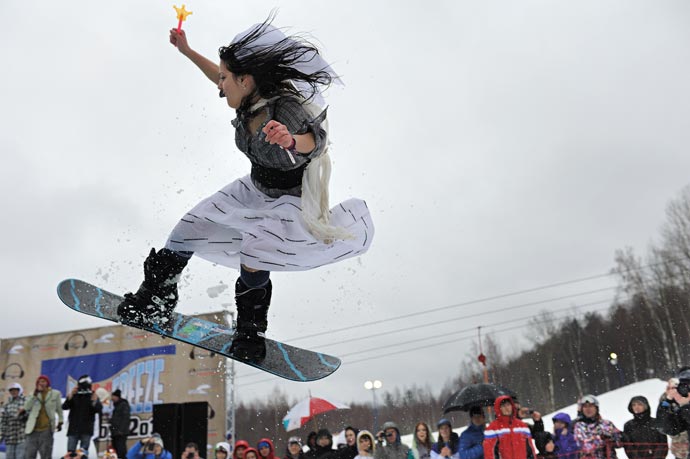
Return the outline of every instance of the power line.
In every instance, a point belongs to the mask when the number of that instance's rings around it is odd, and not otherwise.
[[[417,324],[411,327],[399,328],[384,332],[377,332],[376,338],[383,336],[389,335],[406,331],[416,330],[427,327],[451,322],[457,320],[464,320],[511,310],[520,309],[541,304],[545,304],[565,299],[569,299],[594,293],[598,293],[615,289],[616,287],[606,287],[608,288],[597,289],[579,293],[568,295],[511,306],[493,310],[486,311],[464,316],[454,319],[448,319],[422,324]],[[328,343],[318,346],[312,346],[322,348],[347,343],[369,338],[368,336],[363,338],[354,338]]]
[[[467,306],[500,299],[552,288],[560,286],[573,284],[610,276],[614,273],[607,273],[566,281],[559,282],[542,286],[482,298],[459,303],[407,314],[384,319],[381,319],[344,327],[297,337],[288,339],[291,342],[346,331],[393,321],[413,317],[424,314],[428,314],[449,309]],[[613,289],[618,287],[616,286],[607,289]]]
[[[349,365],[363,362],[385,357],[401,354],[452,343],[474,339],[474,333],[476,326],[471,328],[459,331],[459,333],[472,332],[469,336],[455,337],[449,340],[429,344],[409,349],[405,349],[385,354],[381,354],[352,361],[344,361],[343,364]],[[594,302],[559,309],[549,312],[557,312],[570,311],[604,303],[608,305],[606,307],[594,309],[593,311],[599,311],[608,309],[613,298],[605,300],[601,300]],[[341,357],[345,357],[387,348],[399,346],[400,342],[395,344],[386,345],[342,355]],[[538,317],[538,315],[529,315],[521,318],[513,319],[491,325],[493,326],[525,321]],[[517,326],[513,326],[503,329],[489,332],[487,335],[493,335],[525,327],[523,324]],[[240,384],[236,387],[241,387],[264,382],[274,381],[275,377],[253,381]],[[536,322],[537,324],[553,322],[568,317],[568,314],[561,317],[555,317]],[[412,340],[408,340],[403,344],[409,344],[421,341],[427,341],[434,338],[433,336]],[[260,371],[253,374],[239,376],[242,378],[263,375]]]

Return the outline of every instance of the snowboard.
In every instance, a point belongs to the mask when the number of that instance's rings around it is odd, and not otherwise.
[[[124,298],[83,281],[75,279],[67,279],[59,283],[57,290],[60,300],[67,306],[75,311],[136,328],[167,337],[219,354],[288,380],[304,382],[317,380],[327,377],[338,369],[341,363],[340,358],[296,347],[266,338],[253,342],[251,356],[247,356],[246,343],[235,339],[235,330],[231,327],[217,323],[178,313],[174,313],[171,321],[166,325],[144,325],[134,322],[121,322],[117,313],[117,308]]]

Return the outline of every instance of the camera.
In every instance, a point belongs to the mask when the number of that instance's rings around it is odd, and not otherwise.
[[[92,379],[87,375],[83,375],[78,379],[77,386],[77,394],[86,395],[92,395]]]
[[[146,445],[146,446],[145,450],[151,452],[155,450],[155,443],[153,442],[148,442]]]
[[[195,455],[195,453],[193,452],[188,452],[186,455],[186,459],[194,459]]]
[[[678,384],[677,388],[677,392],[682,396],[687,398],[690,393],[690,380],[685,379],[681,379]]]

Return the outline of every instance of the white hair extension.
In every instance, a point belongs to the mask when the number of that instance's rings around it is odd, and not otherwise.
[[[326,243],[331,243],[335,240],[354,239],[353,235],[344,228],[334,226],[329,223],[330,208],[329,203],[329,184],[331,172],[331,163],[328,151],[328,121],[324,120],[321,127],[326,133],[324,152],[317,157],[313,158],[303,174],[302,187],[302,215],[312,235],[316,238]],[[309,114],[316,118],[321,110],[320,106],[307,101],[303,106]]]

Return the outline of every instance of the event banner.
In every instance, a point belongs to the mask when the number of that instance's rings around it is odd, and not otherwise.
[[[115,325],[77,331],[4,339],[0,343],[0,398],[4,401],[7,397],[7,387],[14,382],[20,383],[27,394],[34,390],[36,378],[43,373],[50,378],[52,387],[60,391],[64,397],[76,384],[79,377],[88,374],[93,381],[93,387],[104,405],[104,416],[100,423],[99,450],[103,451],[109,440],[108,414],[112,409],[110,394],[117,389],[121,390],[123,398],[128,399],[131,409],[129,444],[151,434],[153,405],[165,403],[209,402],[208,444],[212,445],[225,439],[226,427],[226,358],[199,348],[126,326]],[[225,314],[202,314],[199,318],[220,323],[228,323]]]

